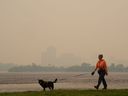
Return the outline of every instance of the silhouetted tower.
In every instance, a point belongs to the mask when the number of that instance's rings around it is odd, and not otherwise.
[[[52,65],[56,64],[56,48],[55,48],[51,46],[52,47],[48,47],[46,53],[45,51],[42,55],[42,64],[45,65],[50,65],[48,64]]]

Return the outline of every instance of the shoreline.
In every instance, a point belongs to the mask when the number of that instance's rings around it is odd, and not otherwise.
[[[98,76],[98,74],[96,74],[93,76],[91,76],[89,72],[82,73],[78,72],[73,73],[73,72],[69,74],[69,73],[62,72],[60,73],[0,73],[0,92],[16,92],[33,91],[39,91],[43,90],[39,84],[38,83],[38,79],[42,79],[47,81],[53,81],[56,77],[58,80],[56,84],[55,82],[55,89],[94,89],[94,85],[97,84]],[[126,73],[109,73],[109,75],[105,77],[107,81],[108,85],[108,89],[128,89],[128,74]],[[100,89],[101,88],[103,87],[101,83]]]

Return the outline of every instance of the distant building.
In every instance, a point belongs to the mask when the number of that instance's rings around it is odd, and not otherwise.
[[[51,65],[66,66],[77,65],[81,64],[81,58],[78,57],[73,54],[69,54],[68,52],[68,54],[64,54],[57,58],[56,55],[56,48],[52,47],[48,47],[46,52],[43,52],[42,55],[42,65]]]
[[[52,47],[48,47],[46,52],[43,52],[42,55],[42,63],[43,65],[47,65],[52,64],[52,65],[56,64],[56,48]]]

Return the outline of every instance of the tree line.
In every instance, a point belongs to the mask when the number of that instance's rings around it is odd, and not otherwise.
[[[8,68],[8,72],[91,72],[95,67],[96,66],[91,66],[93,65],[87,63],[83,63],[80,65],[76,65],[68,67],[64,67],[50,66],[44,66],[38,65],[33,63],[32,65],[17,66],[16,66],[9,69]],[[108,70],[111,72],[128,72],[128,67],[127,67],[122,64],[116,64],[112,63],[109,67],[108,65]]]

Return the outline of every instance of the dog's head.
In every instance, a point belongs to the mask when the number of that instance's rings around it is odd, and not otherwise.
[[[44,81],[40,79],[38,81],[39,85],[40,84],[44,83]]]

